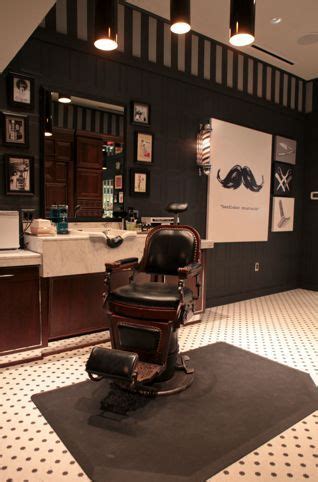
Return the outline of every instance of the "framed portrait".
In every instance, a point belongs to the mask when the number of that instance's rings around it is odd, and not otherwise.
[[[34,106],[34,79],[28,76],[20,74],[14,73],[9,73],[7,81],[8,83],[8,104],[12,107],[18,108],[24,110],[33,110]]]
[[[295,165],[296,163],[296,158],[297,144],[296,140],[291,139],[279,136],[274,136],[274,161],[279,162],[287,163]]]
[[[22,155],[6,155],[5,160],[5,173],[6,195],[34,195],[34,158],[30,156]]]
[[[121,175],[116,175],[114,179],[114,188],[117,189],[122,189],[123,187],[123,176]]]
[[[153,162],[153,134],[141,132],[137,132],[136,135],[136,162],[141,163],[147,163],[149,164]]]
[[[144,197],[149,196],[150,192],[150,174],[148,170],[143,168],[138,169],[132,168],[130,171],[130,194],[133,196],[139,196]]]
[[[285,163],[274,162],[273,167],[273,174],[272,193],[274,196],[289,197],[294,197],[294,166],[289,164]]]
[[[142,102],[137,102],[133,101],[131,105],[131,123],[137,125],[149,126],[150,124],[150,108],[149,104],[141,103]]]
[[[118,193],[118,201],[121,205],[124,201],[124,194],[122,191]]]
[[[28,117],[9,113],[3,113],[3,126],[2,124],[3,132],[3,144],[10,146],[23,147],[27,147],[29,143],[28,134]]]

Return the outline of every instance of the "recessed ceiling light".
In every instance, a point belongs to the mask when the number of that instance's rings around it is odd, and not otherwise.
[[[270,20],[271,24],[276,25],[282,22],[282,18],[280,17],[274,17]]]

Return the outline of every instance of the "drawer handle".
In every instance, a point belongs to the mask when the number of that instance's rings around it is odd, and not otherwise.
[[[4,275],[0,275],[0,278],[10,278],[16,276],[13,274],[2,274]]]

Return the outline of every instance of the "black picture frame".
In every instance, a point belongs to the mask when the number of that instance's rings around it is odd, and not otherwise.
[[[142,102],[136,101],[132,101],[131,104],[131,124],[145,127],[150,126],[151,122],[151,108],[149,104]],[[140,106],[140,109],[139,120],[137,115],[136,110],[138,106]],[[142,116],[145,109],[147,114],[145,120],[142,120]]]
[[[7,146],[27,148],[29,145],[29,121],[28,116],[14,113],[4,112],[2,115],[2,136],[3,144]],[[21,127],[23,124],[23,131],[21,135]],[[21,136],[21,139],[18,138]],[[10,123],[11,121],[11,127]]]
[[[7,101],[9,106],[16,109],[26,111],[34,111],[34,78],[23,74],[13,72],[9,72],[7,79]],[[27,86],[25,90],[19,93],[18,90],[18,85],[23,86]]]
[[[139,164],[145,165],[149,165],[153,164],[154,158],[154,134],[150,132],[141,131],[137,131],[136,133],[135,131],[135,162]],[[150,138],[151,140],[151,147],[150,160],[146,160],[146,156],[145,155],[143,160],[142,158],[142,154],[140,151],[140,142],[142,142],[142,138],[143,136],[146,138]]]
[[[5,187],[6,195],[29,196],[34,196],[34,158],[33,156],[17,154],[6,154],[4,159],[5,173]],[[14,185],[12,181],[14,167],[16,172],[15,176]],[[25,183],[27,183],[27,187],[25,189],[24,187]],[[28,176],[24,175],[28,172]]]
[[[295,191],[294,187],[295,181],[295,165],[279,162],[274,162],[272,168],[272,195],[278,197],[295,197]]]
[[[148,197],[150,194],[150,172],[148,169],[138,168],[131,168],[130,171],[130,195],[134,197]],[[135,189],[136,183],[136,176],[138,176],[139,175],[144,175],[145,177],[146,184],[145,189],[144,191],[139,191]]]

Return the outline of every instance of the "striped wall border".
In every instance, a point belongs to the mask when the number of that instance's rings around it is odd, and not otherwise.
[[[227,88],[232,89],[286,108],[303,113],[311,112],[313,104],[313,82],[304,80],[283,70],[217,42],[193,31],[186,35],[172,36],[170,30],[170,25],[166,20],[134,7],[125,3],[118,4],[119,51],[126,56],[139,59],[144,63],[157,64],[174,71],[190,75]],[[57,0],[56,4],[42,22],[41,27],[85,41],[89,42],[93,39],[94,5],[93,0]]]
[[[88,108],[71,104],[62,104],[56,101],[52,102],[53,109],[52,107],[53,126],[55,127],[68,129],[81,130],[107,135],[124,137],[124,116],[120,114],[117,114],[95,109]]]

